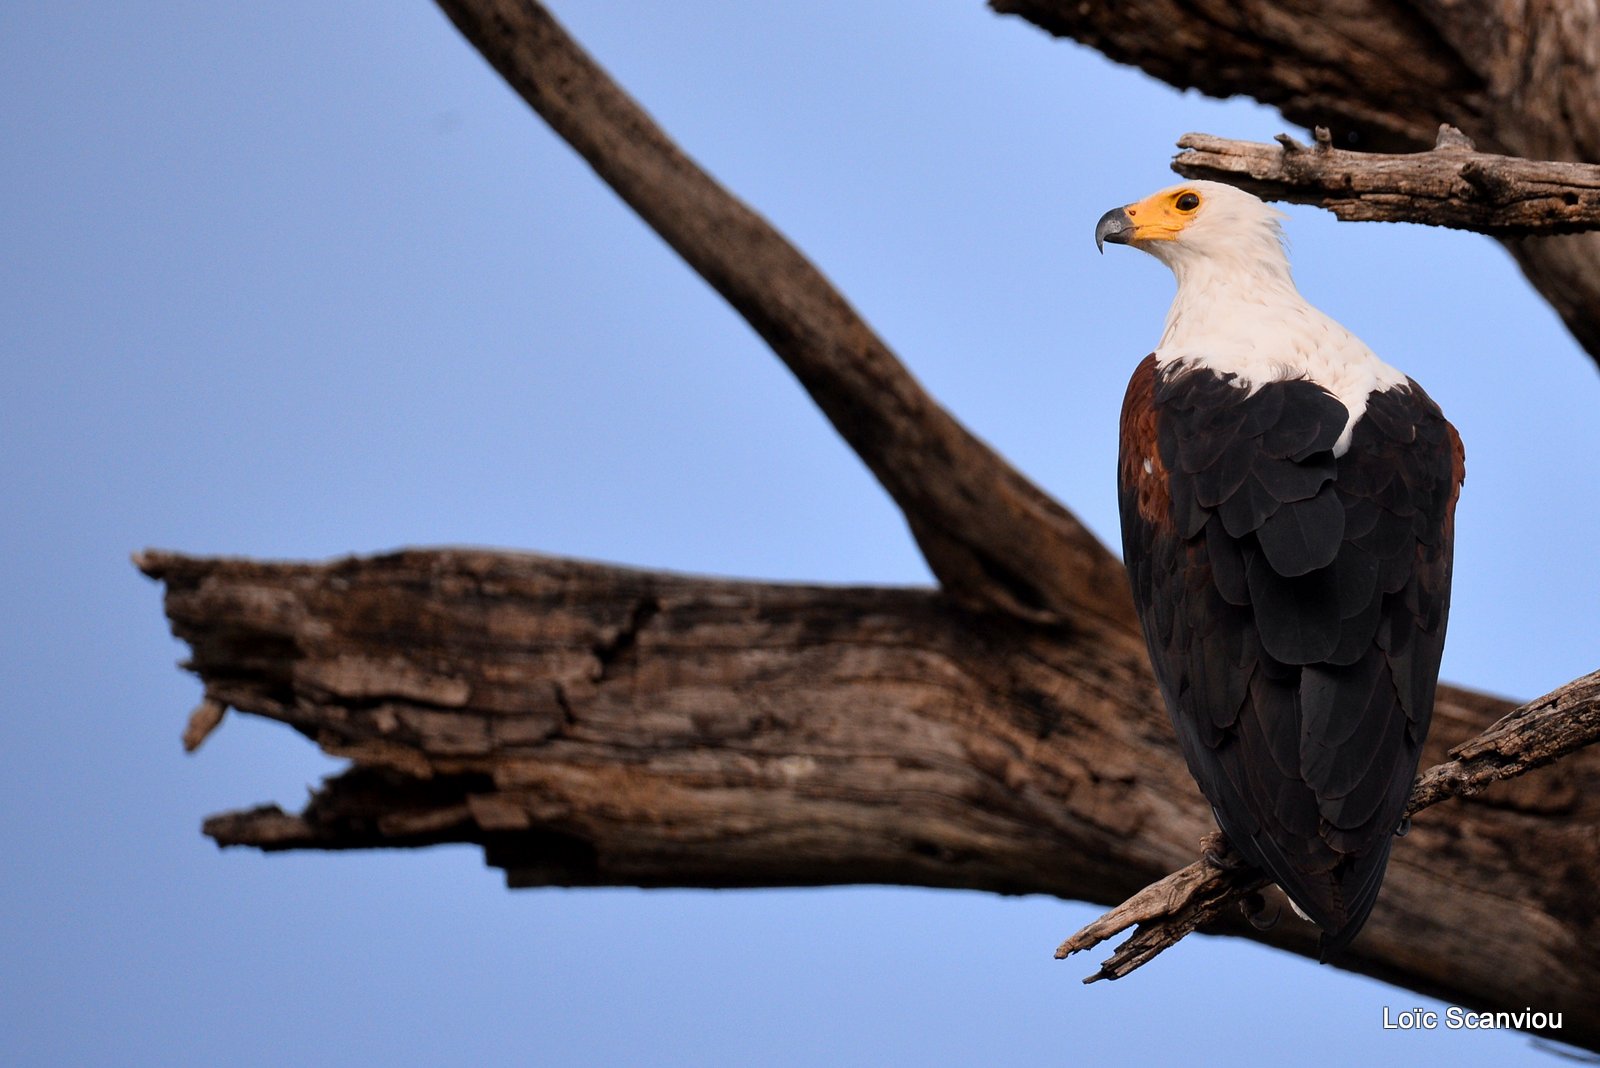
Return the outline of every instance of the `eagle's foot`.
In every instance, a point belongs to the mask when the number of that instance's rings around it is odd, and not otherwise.
[[[1397,826],[1394,833],[1396,837],[1403,837],[1407,835],[1411,828],[1412,821],[1411,816],[1408,815],[1403,817]]]
[[[1211,832],[1200,841],[1205,860],[1214,867],[1222,871],[1234,871],[1245,866],[1245,861],[1232,847],[1222,832]]]
[[[1263,894],[1258,891],[1245,896],[1241,901],[1241,908],[1247,921],[1258,931],[1268,931],[1275,927],[1281,918],[1281,908],[1275,905],[1269,906]]]

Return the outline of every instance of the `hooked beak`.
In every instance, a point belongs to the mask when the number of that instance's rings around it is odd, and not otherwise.
[[[1134,224],[1126,209],[1120,207],[1111,210],[1102,215],[1095,228],[1095,241],[1098,249],[1103,255],[1103,247],[1106,242],[1118,244],[1129,244],[1133,240]]]

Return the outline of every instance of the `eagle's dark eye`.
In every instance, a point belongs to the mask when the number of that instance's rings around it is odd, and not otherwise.
[[[1185,192],[1178,197],[1175,203],[1176,208],[1181,211],[1188,212],[1193,211],[1199,206],[1200,200],[1197,194],[1190,192]]]

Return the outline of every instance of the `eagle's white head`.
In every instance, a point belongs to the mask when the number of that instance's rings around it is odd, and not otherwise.
[[[1280,222],[1285,216],[1256,197],[1234,187],[1210,181],[1192,181],[1168,187],[1140,201],[1106,212],[1098,222],[1094,236],[1101,250],[1106,242],[1131,245],[1156,257],[1172,269],[1179,286],[1154,356],[1162,366],[1178,360],[1207,367],[1248,387],[1289,378],[1306,378],[1323,386],[1346,406],[1352,416],[1334,451],[1341,456],[1371,392],[1406,384],[1406,376],[1377,358],[1357,337],[1307,302],[1294,286]]]
[[[1284,214],[1252,195],[1229,185],[1208,181],[1191,181],[1163,189],[1139,202],[1111,210],[1101,217],[1096,229],[1096,243],[1102,250],[1105,242],[1128,244],[1147,252],[1169,265],[1182,284],[1191,273],[1209,274],[1214,269],[1289,282],[1289,267],[1280,223]]]

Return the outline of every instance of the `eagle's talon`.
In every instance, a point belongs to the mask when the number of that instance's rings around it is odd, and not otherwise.
[[[1245,861],[1222,832],[1212,831],[1202,837],[1199,842],[1204,860],[1218,870],[1228,872],[1235,871],[1245,866]]]
[[[1245,896],[1241,901],[1241,908],[1247,921],[1258,931],[1267,931],[1272,929],[1278,924],[1282,914],[1281,909],[1275,905],[1269,907],[1265,898],[1259,891]]]
[[[1204,850],[1203,855],[1206,861],[1219,870],[1227,872],[1235,871],[1245,866],[1245,861],[1225,844],[1221,848],[1211,847]]]

